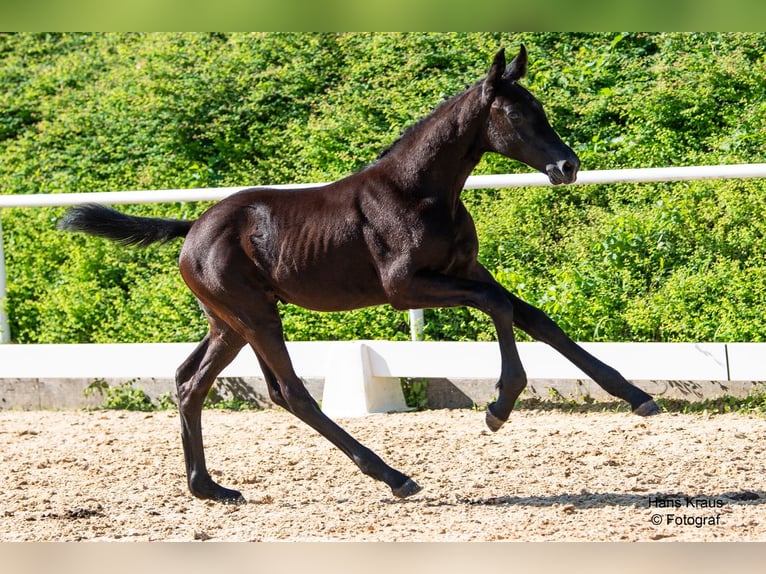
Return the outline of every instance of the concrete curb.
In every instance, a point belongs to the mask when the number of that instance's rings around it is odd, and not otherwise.
[[[95,379],[71,379],[18,379],[0,379],[0,410],[71,410],[96,407],[103,404],[104,398],[97,394],[85,397],[84,391]],[[496,398],[495,380],[476,379],[423,378],[428,382],[427,395],[429,408],[464,408],[483,407]],[[744,397],[762,383],[747,381],[678,381],[639,381],[634,383],[657,398],[681,399],[692,402],[728,395]],[[617,401],[590,380],[557,380],[535,379],[530,381],[521,399],[559,400],[563,399],[579,401],[588,398],[598,401]],[[275,406],[269,399],[265,381],[261,378],[223,377],[216,380],[215,391],[222,399],[238,398],[265,408]],[[175,400],[175,383],[169,378],[137,378],[133,379],[97,379],[113,386],[125,383],[141,389],[154,400],[167,393]],[[323,401],[324,379],[312,378],[304,381],[311,395],[318,401]]]

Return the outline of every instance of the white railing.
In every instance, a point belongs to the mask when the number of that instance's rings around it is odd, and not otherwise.
[[[220,200],[236,192],[253,186],[211,188],[151,190],[79,193],[0,195],[0,208],[23,207],[45,207],[68,206],[86,203],[113,204],[130,204]],[[584,171],[579,172],[575,185],[706,180],[759,178],[766,177],[766,163],[750,164],[628,169]],[[510,188],[551,186],[548,177],[541,173],[518,174],[474,175],[467,179],[464,189]],[[274,185],[269,188],[286,190],[319,187],[326,183],[308,183],[308,184]]]
[[[84,193],[0,195],[0,217],[4,208],[69,206],[88,202],[104,204],[127,204],[219,200],[250,186],[195,189],[181,189]],[[766,177],[766,163],[751,164],[652,168],[590,171],[580,171],[575,185],[641,182],[683,181],[698,180],[757,178]],[[524,174],[481,175],[469,176],[464,189],[528,187],[552,185],[543,173]],[[6,275],[3,253],[2,228],[0,220],[0,343],[10,343],[10,327],[4,304],[6,293]],[[276,185],[271,187],[284,190],[317,187],[325,184],[319,183],[290,185]],[[409,323],[414,326],[422,325],[422,315],[419,310],[412,310]],[[422,332],[415,328],[412,335],[413,339],[420,338]]]
[[[481,391],[474,390],[474,403],[489,402],[494,394],[494,384],[501,370],[500,350],[495,342],[475,342],[322,341],[318,342],[287,342],[296,374],[305,379],[322,379],[321,409],[330,417],[354,417],[374,413],[407,410],[400,383],[401,378],[447,379],[456,383],[467,379],[482,381]],[[697,400],[718,394],[741,394],[753,388],[753,381],[766,381],[766,343],[581,343],[585,349],[655,396]],[[82,389],[82,380],[105,379],[117,381],[162,379],[167,382],[163,388],[171,390],[176,369],[195,348],[195,343],[138,343],[128,344],[0,345],[0,384],[6,408],[23,407],[13,397],[34,392],[35,386],[22,381],[70,381],[57,392],[76,393]],[[528,391],[545,398],[552,388],[563,396],[588,396],[600,400],[610,398],[579,369],[544,343],[526,342],[517,344],[529,381]],[[255,355],[248,346],[220,374],[221,378],[259,379],[263,376]],[[44,400],[45,384],[36,386],[39,397],[26,403],[44,408],[60,408],[59,404]],[[77,403],[68,397],[64,404]]]

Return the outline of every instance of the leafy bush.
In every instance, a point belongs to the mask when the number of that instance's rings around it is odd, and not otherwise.
[[[85,397],[97,394],[104,398],[102,408],[109,410],[118,410],[141,411],[146,412],[161,409],[171,408],[172,404],[168,398],[164,396],[160,400],[158,406],[154,404],[149,396],[140,388],[134,387],[134,381],[127,381],[112,387],[107,383],[101,379],[97,379],[84,389],[84,393]]]
[[[744,397],[737,397],[730,395],[723,395],[698,401],[691,401],[659,397],[655,400],[663,412],[711,415],[737,413],[745,415],[766,416],[766,393],[762,387],[756,387]],[[566,398],[553,391],[548,398],[544,399],[540,397],[526,398],[521,398],[516,401],[515,410],[526,410],[560,411],[569,413],[598,412],[630,412],[630,405],[621,401],[597,401],[590,397],[583,397],[579,399]]]
[[[497,47],[527,44],[530,54],[529,88],[543,101],[558,132],[580,154],[584,169],[763,162],[766,145],[766,34],[419,33],[399,34],[192,34],[0,34],[0,82],[0,190],[15,194],[271,184],[334,180],[367,164],[407,126],[484,74]],[[480,259],[505,286],[549,313],[579,340],[765,340],[766,276],[764,271],[766,182],[753,180],[470,191],[462,196],[474,216],[481,243]],[[54,226],[64,209],[5,209],[2,214],[8,274],[8,308],[14,340],[21,342],[193,341],[206,332],[204,317],[176,271],[178,244],[125,250],[102,240],[57,232]],[[347,313],[319,314],[284,305],[285,332],[289,339],[408,338],[407,316],[386,306]],[[493,340],[492,322],[472,309],[427,310],[426,338],[433,340]],[[210,204],[203,202],[122,207],[134,214],[194,219]],[[529,170],[505,158],[486,156],[476,172],[497,173]]]

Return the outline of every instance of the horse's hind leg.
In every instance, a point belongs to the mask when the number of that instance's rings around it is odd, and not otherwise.
[[[210,476],[206,467],[201,427],[201,413],[205,399],[217,375],[233,360],[246,342],[227,326],[209,314],[210,330],[203,340],[177,371],[176,376],[182,431],[182,439],[186,465],[188,485],[193,495],[199,498],[236,503],[244,502],[242,495],[237,491],[224,488],[214,482]]]
[[[275,375],[264,360],[256,353],[257,359],[261,368],[262,373],[266,382],[269,396],[275,404],[289,411],[290,411],[290,408],[283,396],[277,379]]]
[[[229,283],[230,300],[237,300],[237,307],[227,310],[224,317],[251,346],[264,367],[263,371],[267,381],[271,398],[324,436],[352,460],[366,474],[387,484],[395,496],[403,498],[416,493],[421,489],[412,479],[389,466],[372,451],[361,444],[323,413],[294,370],[283,337],[281,321],[275,304],[266,297],[259,297],[257,290],[243,287],[243,297],[237,297],[235,287]]]

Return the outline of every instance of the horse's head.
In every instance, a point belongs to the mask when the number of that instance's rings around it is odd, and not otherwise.
[[[498,52],[487,76],[482,84],[482,100],[491,108],[485,134],[485,144],[486,149],[520,161],[546,174],[553,184],[574,183],[580,164],[579,159],[572,149],[565,144],[551,127],[541,104],[530,92],[518,84],[518,80],[525,76],[527,68],[527,55],[525,47],[521,45],[519,53],[506,68],[504,48]]]

